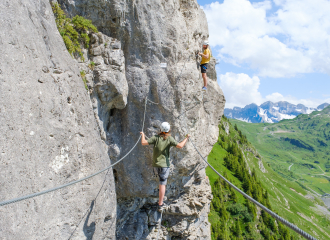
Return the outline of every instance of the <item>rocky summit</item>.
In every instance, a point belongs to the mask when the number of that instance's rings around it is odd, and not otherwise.
[[[275,123],[280,121],[284,119],[292,119],[301,114],[309,114],[315,111],[320,111],[330,105],[328,103],[324,103],[320,105],[316,108],[311,108],[307,107],[302,104],[298,104],[296,105],[283,101],[278,102],[274,103],[270,101],[264,103],[259,106],[253,103],[248,105],[243,108],[237,107],[232,108],[234,109],[227,108],[224,110],[224,114],[226,117],[243,121],[253,123]]]
[[[1,123],[0,148],[1,180],[0,201],[6,200],[49,189],[87,176],[105,168],[123,157],[138,143],[128,156],[112,168],[90,179],[50,193],[0,207],[0,239],[156,239],[160,239],[210,239],[209,208],[212,197],[210,185],[205,173],[205,165],[189,141],[184,149],[171,149],[171,170],[166,193],[168,208],[164,213],[162,227],[158,229],[159,215],[155,208],[158,197],[158,180],[153,174],[151,163],[152,159],[152,147],[142,147],[139,142],[139,133],[142,129],[149,137],[157,133],[161,122],[166,121],[171,124],[172,136],[179,142],[188,133],[203,155],[207,155],[218,138],[218,125],[224,110],[225,98],[216,81],[215,58],[210,61],[208,91],[201,93],[202,81],[196,52],[201,49],[201,43],[208,38],[208,28],[205,14],[195,0],[58,0],[68,16],[79,15],[91,20],[100,32],[89,34],[90,44],[82,52],[84,57],[70,56],[57,29],[50,2],[38,0],[2,0],[0,4],[0,115]],[[146,115],[143,129],[143,122],[146,98],[150,100],[146,106]]]

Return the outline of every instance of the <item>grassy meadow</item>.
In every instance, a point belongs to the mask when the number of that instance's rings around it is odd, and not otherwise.
[[[232,124],[237,124],[238,128],[246,135],[248,139],[255,147],[264,160],[270,165],[272,169],[284,178],[288,180],[298,182],[302,187],[319,195],[323,195],[330,192],[330,113],[330,106],[319,112],[314,112],[308,115],[300,115],[294,119],[290,120],[283,120],[278,123],[270,124],[265,123],[253,124],[243,122],[236,120],[230,119]]]

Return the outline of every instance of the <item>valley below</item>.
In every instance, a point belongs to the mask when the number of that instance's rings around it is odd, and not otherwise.
[[[219,137],[208,158],[208,162],[227,179],[246,193],[282,217],[318,239],[329,239],[330,213],[328,209],[329,198],[311,184],[300,183],[298,174],[288,169],[299,169],[302,164],[309,164],[306,160],[298,161],[298,154],[295,162],[276,162],[276,157],[270,159],[265,157],[259,148],[264,139],[258,139],[260,135],[266,132],[273,137],[268,129],[271,125],[258,125],[258,131],[260,131],[253,143],[249,140],[254,134],[248,136],[244,134],[257,125],[234,121],[223,117],[219,126]],[[245,198],[228,187],[211,168],[207,168],[206,172],[211,184],[213,197],[209,218],[212,228],[212,239],[303,239],[300,235],[285,227],[279,222],[257,207],[251,206]],[[294,130],[279,130],[282,135]],[[282,140],[286,145],[290,142]],[[284,152],[290,156],[289,151]],[[278,130],[272,129],[275,133]],[[272,146],[267,146],[273,150]],[[267,148],[263,148],[266,153]]]
[[[277,123],[272,124],[266,123],[260,123],[254,124],[243,122],[238,120],[230,119],[231,123],[237,125],[247,137],[250,142],[254,145],[259,153],[268,165],[276,172],[284,178],[292,182],[295,182],[315,196],[320,197],[328,208],[330,207],[330,127],[329,129],[330,121],[330,107],[328,107],[319,112],[315,112],[308,114],[302,114],[293,119],[287,120],[283,120]]]

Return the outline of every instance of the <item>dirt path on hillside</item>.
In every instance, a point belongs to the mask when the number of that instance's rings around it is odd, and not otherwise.
[[[295,164],[294,163],[290,165],[288,169],[290,172],[291,167]]]
[[[293,131],[292,131],[279,130],[275,131],[272,133],[293,133]]]

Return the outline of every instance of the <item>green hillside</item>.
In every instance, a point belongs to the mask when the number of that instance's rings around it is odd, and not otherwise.
[[[219,126],[219,138],[208,157],[208,161],[212,165],[232,182],[251,196],[286,219],[310,234],[319,239],[330,239],[330,222],[320,211],[322,203],[321,201],[308,195],[308,193],[301,185],[296,182],[292,182],[281,176],[262,160],[252,144],[248,142],[246,138],[238,128],[234,126],[224,117],[223,117]],[[267,214],[248,202],[240,194],[236,193],[209,168],[206,171],[211,183],[213,196],[209,218],[212,228],[212,240],[225,239],[277,239],[282,240],[297,239],[302,239],[299,235],[277,222]]]
[[[266,162],[269,163],[273,170],[285,178],[291,181],[295,181],[304,188],[318,195],[322,195],[330,192],[330,106],[319,112],[314,112],[308,115],[300,115],[294,119],[290,120],[283,120],[278,123],[272,124],[267,124],[263,123],[257,124],[251,124],[231,119],[230,121],[238,126],[256,148]]]

